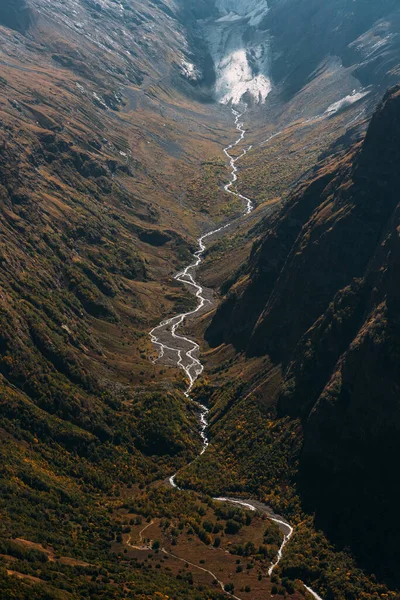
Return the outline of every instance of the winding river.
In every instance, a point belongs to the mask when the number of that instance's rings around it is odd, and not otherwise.
[[[204,289],[195,279],[196,271],[202,262],[207,247],[205,242],[210,238],[222,232],[233,224],[237,219],[198,237],[198,250],[193,254],[194,260],[186,268],[175,275],[175,279],[189,286],[199,301],[197,306],[194,310],[179,314],[171,318],[164,320],[149,332],[152,343],[160,350],[155,362],[160,360],[180,368],[185,372],[189,383],[184,395],[198,406],[200,415],[200,433],[203,444],[199,457],[205,452],[209,444],[207,433],[209,409],[191,398],[190,393],[197,378],[202,374],[204,367],[199,359],[200,347],[198,343],[191,339],[178,333],[179,329],[187,319],[200,314],[211,304],[210,292]],[[267,515],[270,520],[277,523],[283,535],[283,539],[275,560],[269,567],[268,573],[270,577],[282,558],[284,549],[294,532],[293,527],[282,517],[273,513],[270,507],[260,502],[252,500],[223,497],[215,497],[215,501],[233,503],[253,512],[258,511]],[[254,208],[253,203],[249,198],[237,192],[232,188],[238,179],[238,170],[237,163],[252,147],[245,148],[236,158],[229,152],[244,140],[246,133],[241,119],[246,111],[246,106],[242,113],[232,108],[235,126],[239,134],[238,139],[223,150],[229,161],[231,169],[230,181],[224,186],[225,191],[241,199],[244,206],[244,215],[250,214]],[[303,584],[306,590],[317,600],[323,599],[309,587]],[[169,478],[170,485],[177,489],[181,489],[176,483],[176,474]],[[225,592],[230,596],[239,600],[238,596]]]

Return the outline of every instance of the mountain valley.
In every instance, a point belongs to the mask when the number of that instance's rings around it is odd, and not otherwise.
[[[332,0],[323,4],[312,0],[4,0],[0,7],[0,432],[1,454],[0,598],[18,600],[205,599],[375,600],[400,598],[398,504],[399,354],[397,265],[400,114],[400,8],[395,0]]]

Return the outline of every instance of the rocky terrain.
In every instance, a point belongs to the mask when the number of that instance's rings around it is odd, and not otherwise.
[[[181,393],[182,382],[176,371],[150,362],[154,354],[147,332],[164,315],[194,302],[170,277],[190,252],[193,236],[209,222],[220,221],[219,207],[199,210],[203,200],[188,194],[191,187],[209,189],[210,195],[218,193],[218,183],[208,181],[210,170],[221,168],[209,160],[219,153],[221,139],[231,134],[230,117],[206,106],[207,95],[187,75],[184,64],[191,59],[192,32],[182,25],[176,5],[145,3],[9,1],[0,6],[0,255],[0,429],[1,469],[0,596],[7,598],[96,598],[148,597],[164,589],[187,595],[189,584],[164,574],[157,578],[135,573],[136,586],[143,584],[143,593],[130,590],[131,556],[121,562],[117,555],[123,553],[121,520],[115,500],[133,486],[144,486],[164,478],[194,455],[199,445],[196,414]],[[123,523],[129,528],[129,520],[142,518],[137,512]],[[115,568],[124,573],[122,589]]]
[[[231,85],[230,95],[247,90],[244,97],[251,109],[247,116],[248,138],[253,148],[241,162],[240,191],[261,205],[285,198],[304,176],[310,176],[316,164],[328,154],[336,151],[335,144],[344,148],[362,137],[369,119],[388,86],[397,83],[399,76],[399,38],[398,31],[399,9],[396,2],[391,0],[379,3],[344,1],[321,3],[311,1],[285,0],[259,4],[258,9],[250,2],[216,3],[208,8],[210,15],[198,23],[208,41],[217,77],[214,93],[218,99],[228,99],[226,88]]]
[[[240,273],[206,332],[206,337],[211,344],[231,343],[249,357],[269,355],[271,362],[282,367],[282,381],[274,393],[279,415],[301,420],[304,444],[299,460],[299,483],[306,505],[316,511],[318,523],[341,545],[349,545],[369,569],[392,584],[398,584],[398,563],[397,544],[399,533],[395,518],[398,478],[392,475],[399,449],[397,445],[399,422],[397,355],[398,351],[396,269],[398,232],[399,140],[400,88],[394,88],[385,97],[371,121],[365,140],[340,157],[331,160],[295,192],[272,222],[264,222],[265,232],[254,246],[248,266]]]
[[[376,97],[390,85],[397,82],[399,73],[399,40],[398,27],[400,13],[396,0],[385,0],[379,3],[336,0],[322,4],[313,0],[275,0],[256,2],[249,0],[210,0],[202,3],[195,13],[198,20],[197,29],[203,32],[213,62],[216,76],[215,95],[218,100],[224,102],[231,100],[238,102],[244,94],[248,102],[264,104],[272,91],[263,113],[267,119],[277,118],[273,110],[277,98],[286,102],[295,101],[291,111],[292,121],[295,106],[298,116],[313,116],[333,107],[334,102],[342,102],[342,108],[360,100],[355,92],[372,92]]]

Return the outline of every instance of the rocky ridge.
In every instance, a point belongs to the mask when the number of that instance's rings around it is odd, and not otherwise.
[[[304,501],[316,511],[320,522],[335,539],[344,545],[349,544],[368,567],[391,583],[398,584],[398,565],[397,543],[399,531],[394,518],[399,481],[392,474],[398,450],[397,442],[400,423],[398,397],[399,376],[397,355],[400,341],[398,334],[398,292],[394,274],[398,258],[398,214],[400,114],[400,88],[395,88],[386,95],[373,117],[364,141],[336,160],[332,159],[315,177],[297,190],[275,218],[273,224],[265,223],[266,232],[255,245],[246,272],[241,272],[205,335],[211,344],[232,343],[249,356],[268,355],[274,363],[283,365],[283,380],[277,398],[279,413],[303,420],[304,442],[299,471]],[[381,506],[391,526],[386,526],[377,516],[380,511]]]

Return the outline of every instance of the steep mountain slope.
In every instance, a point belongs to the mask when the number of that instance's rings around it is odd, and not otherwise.
[[[376,3],[365,0],[333,0],[327,4],[312,0],[274,0],[258,2],[251,0],[211,0],[202,3],[195,15],[203,21],[198,25],[204,32],[217,75],[215,93],[218,100],[238,102],[243,94],[249,102],[265,103],[272,89],[273,104],[267,101],[265,113],[269,112],[277,100],[281,103],[295,100],[296,93],[306,96],[312,110],[325,101],[327,109],[335,100],[340,101],[349,94],[348,104],[357,101],[351,95],[354,89],[359,90],[371,85],[381,91],[397,81],[399,73],[399,43],[398,25],[400,14],[396,0],[386,0]],[[295,103],[300,115],[301,97]]]
[[[254,198],[259,202],[266,196],[270,199],[287,193],[299,180],[305,171],[311,169],[334,141],[341,138],[357,123],[361,129],[388,87],[399,82],[400,47],[399,26],[400,10],[397,2],[391,0],[380,2],[341,0],[318,2],[311,0],[282,0],[269,3],[270,9],[262,24],[269,49],[268,74],[272,87],[264,108],[257,113],[257,123],[263,123],[252,132],[252,141],[256,150],[248,155],[243,162],[242,190],[251,189]]]
[[[190,161],[200,161],[214,152],[212,127],[218,127],[218,117],[209,117],[210,136],[204,136],[200,123],[204,115],[202,104],[192,104],[176,89],[190,85],[180,73],[179,63],[183,56],[177,37],[184,34],[179,20],[165,14],[166,8],[124,7],[78,3],[56,10],[53,3],[40,2],[12,8],[14,30],[1,27],[2,44],[0,104],[1,116],[1,275],[2,294],[1,371],[6,383],[17,387],[43,408],[75,422],[85,420],[92,432],[103,420],[100,396],[118,397],[115,387],[141,384],[155,373],[149,368],[147,339],[139,342],[158,315],[162,298],[165,312],[181,301],[173,284],[165,301],[159,278],[169,278],[172,264],[178,264],[190,247],[186,232],[197,229],[191,206],[175,200],[183,193],[194,176]],[[162,28],[167,17],[178,33],[166,39],[152,32],[157,21]],[[148,28],[148,39],[126,53],[126,49],[139,24],[142,38]],[[176,57],[163,87],[159,85],[157,68],[162,69],[172,56]],[[25,28],[27,10],[33,17],[24,35],[14,32]],[[172,173],[179,168],[183,176],[178,183]],[[149,289],[156,300],[156,309],[149,297]],[[5,12],[4,23],[9,22],[10,12]],[[120,11],[128,12],[121,24]],[[157,52],[158,43],[167,51]],[[152,54],[160,56],[158,64]],[[179,85],[172,85],[175,76]]]
[[[217,78],[214,95],[221,100],[246,92],[245,98],[249,105],[245,120],[248,131],[247,138],[253,149],[240,161],[239,190],[261,206],[284,199],[305,175],[310,176],[315,165],[332,150],[331,146],[336,144],[346,148],[363,135],[370,116],[387,87],[399,81],[399,38],[398,31],[399,9],[397,3],[391,0],[377,3],[344,0],[322,3],[311,0],[283,0],[255,5],[250,1],[227,3],[217,2],[209,6],[210,15],[199,25],[209,42]]]
[[[165,589],[179,597],[203,596],[201,589],[163,571],[159,576],[132,571],[132,553],[122,543],[122,530],[141,515],[120,516],[123,499],[157,480],[161,480],[193,457],[198,448],[197,416],[181,392],[182,383],[177,374],[151,362],[154,351],[146,335],[160,317],[194,302],[170,277],[189,253],[194,235],[210,221],[223,219],[218,206],[199,213],[197,202],[186,190],[208,177],[223,137],[231,135],[230,118],[203,103],[208,96],[183,68],[191,56],[192,31],[182,24],[178,8],[174,3],[130,2],[55,2],[33,1],[0,3],[0,445],[1,459],[0,596],[6,598],[152,598]],[[218,193],[218,182],[203,185],[212,194]]]
[[[367,0],[355,2],[348,0],[334,0],[328,3],[322,3],[312,0],[301,2],[297,0],[276,0],[271,3],[271,9],[266,21],[272,36],[273,58],[271,62],[271,68],[273,79],[282,86],[285,94],[289,96],[298,92],[313,79],[331,71],[324,62],[336,59],[336,79],[344,81],[350,74],[364,86],[372,84],[385,88],[396,81],[399,73],[399,43],[398,24],[400,16],[398,4],[395,0],[384,0],[378,3]],[[304,35],[304,26],[307,22],[308,35]]]
[[[214,345],[231,342],[251,356],[268,355],[274,364],[283,364],[283,380],[273,392],[266,385],[262,402],[269,404],[276,398],[279,414],[302,419],[304,443],[299,459],[300,488],[308,507],[316,510],[319,522],[336,541],[351,548],[366,567],[393,585],[399,585],[398,550],[399,529],[395,517],[399,485],[393,469],[400,451],[397,441],[399,429],[398,312],[398,288],[395,275],[398,258],[400,99],[400,88],[395,88],[386,95],[373,118],[364,142],[329,163],[296,191],[271,224],[265,223],[266,232],[255,246],[246,272],[241,273],[209,327],[205,337]]]
[[[31,10],[25,2],[25,0],[5,0],[0,7],[0,24],[11,29],[22,32],[22,33],[28,30],[33,21],[33,14]]]

